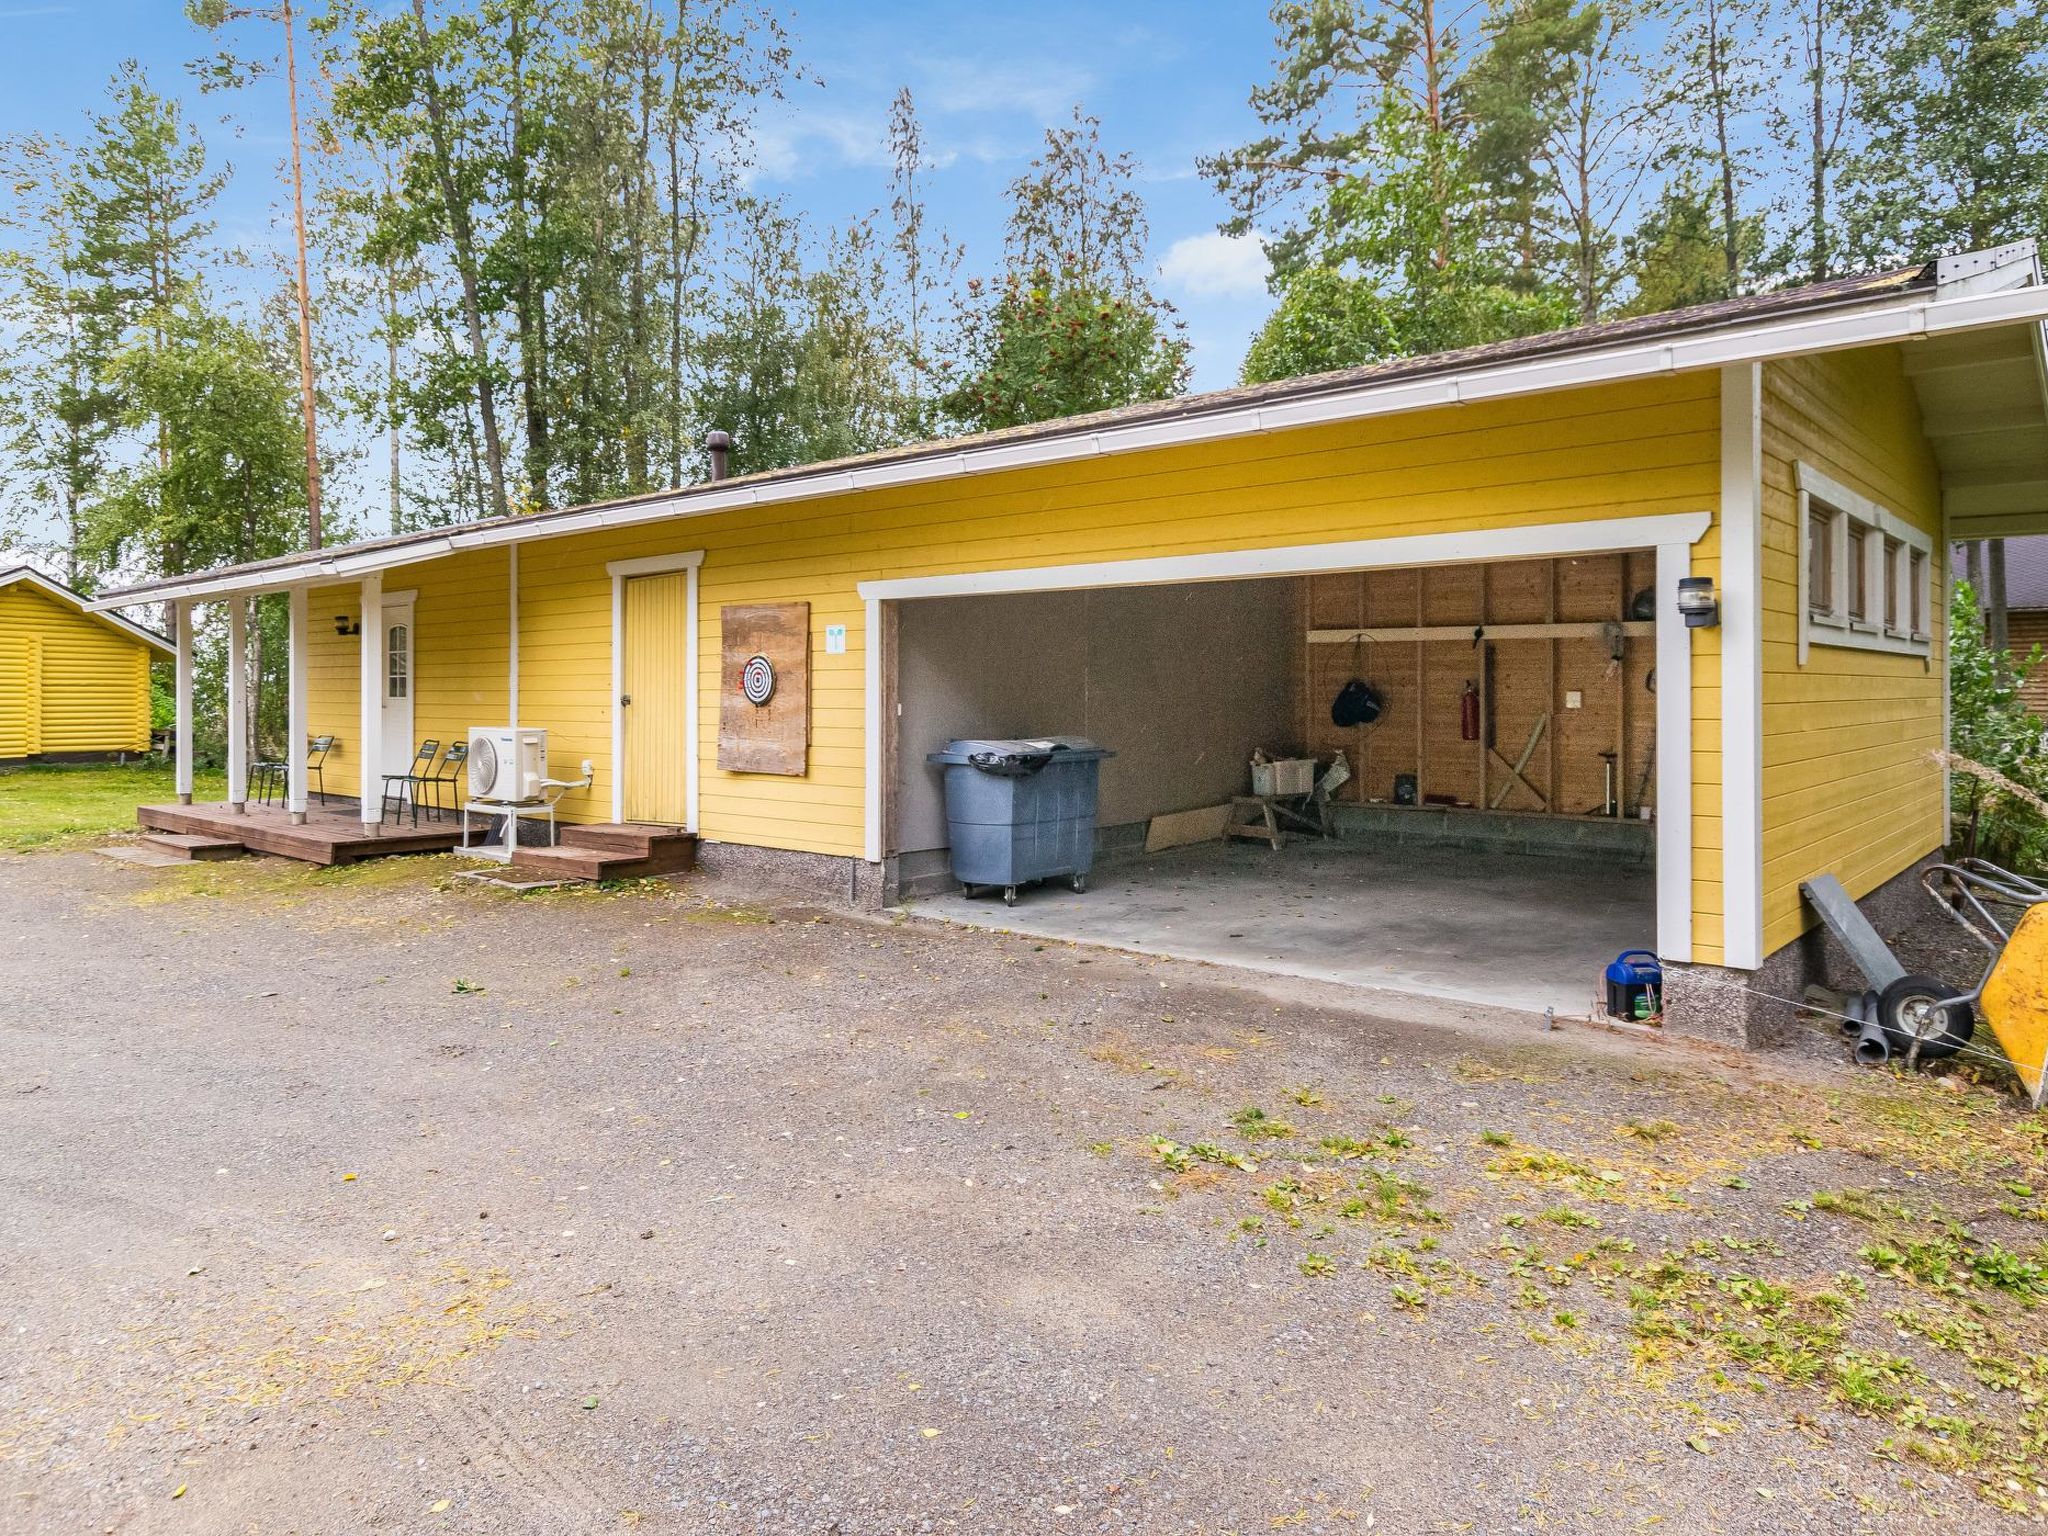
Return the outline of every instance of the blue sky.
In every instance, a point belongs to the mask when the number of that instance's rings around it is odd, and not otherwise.
[[[1197,156],[1244,140],[1256,129],[1245,98],[1269,67],[1271,38],[1263,7],[1255,4],[1042,0],[1029,4],[943,3],[939,0],[849,0],[781,11],[817,84],[806,84],[764,117],[758,144],[761,190],[777,192],[822,225],[887,204],[883,135],[888,103],[900,84],[912,87],[939,167],[929,178],[931,219],[968,246],[970,270],[990,270],[999,260],[1005,187],[1035,152],[1045,125],[1065,119],[1077,100],[1101,117],[1107,146],[1132,151],[1141,163],[1162,290],[1182,310],[1194,347],[1196,389],[1232,384],[1247,341],[1269,308],[1255,243],[1228,243],[1213,233],[1224,206],[1194,169]],[[131,55],[143,63],[160,89],[178,91],[238,172],[221,209],[224,233],[255,246],[272,240],[273,163],[283,146],[281,109],[263,89],[232,100],[196,97],[181,67],[206,44],[183,19],[181,0],[0,0],[0,56],[9,60],[9,91],[0,94],[0,135],[34,129],[76,135],[116,65]],[[214,122],[227,106],[239,115],[238,138]]]

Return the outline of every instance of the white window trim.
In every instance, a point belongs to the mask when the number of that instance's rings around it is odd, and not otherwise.
[[[1886,628],[1884,621],[1883,566],[1887,540],[1895,540],[1902,547],[1893,599],[1897,612],[1909,618],[1916,610],[1931,623],[1935,608],[1931,586],[1933,568],[1933,537],[1803,460],[1795,464],[1797,490],[1798,606],[1798,664],[1806,665],[1813,645],[1910,655],[1931,661],[1932,637],[1929,632]],[[1811,562],[1811,523],[1816,504],[1834,514],[1829,530],[1835,557],[1831,612],[1815,612],[1808,598]],[[1866,609],[1874,616],[1853,620],[1848,616],[1850,521],[1867,530],[1863,545]],[[1920,555],[1921,591],[1911,590],[1914,553]]]
[[[625,637],[625,583],[630,577],[686,572],[685,657],[685,821],[688,832],[699,833],[700,761],[699,726],[699,573],[705,551],[696,550],[607,562],[612,607],[610,720],[611,724],[611,818],[614,825],[624,822],[624,717],[619,703],[624,689]]]

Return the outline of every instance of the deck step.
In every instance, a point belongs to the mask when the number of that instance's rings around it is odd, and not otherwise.
[[[696,838],[688,833],[655,837],[645,852],[629,847],[566,843],[553,847],[520,847],[506,872],[519,878],[605,880],[642,878],[687,872],[696,866]]]
[[[247,850],[242,842],[214,836],[155,831],[144,833],[139,840],[140,844],[172,856],[194,861],[220,861],[241,857]]]
[[[685,841],[694,842],[693,835],[674,825],[622,823],[618,824],[574,824],[561,826],[558,841],[563,845],[596,850],[609,854],[645,858],[662,849],[674,847]]]

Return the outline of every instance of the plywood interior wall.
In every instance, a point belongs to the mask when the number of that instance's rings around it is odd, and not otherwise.
[[[1598,813],[1604,800],[1604,751],[1617,753],[1618,794],[1629,817],[1654,798],[1654,638],[1629,638],[1621,665],[1611,663],[1609,641],[1595,636],[1488,640],[1491,680],[1481,742],[1461,739],[1461,702],[1467,683],[1482,686],[1481,652],[1471,639],[1308,644],[1309,630],[1625,621],[1633,594],[1654,584],[1654,552],[1627,554],[1344,573],[1307,578],[1300,583],[1302,611],[1300,656],[1302,737],[1307,750],[1322,758],[1344,750],[1355,772],[1339,799],[1390,802],[1397,774],[1416,774],[1420,793],[1484,806],[1509,776],[1485,754],[1486,738],[1510,765],[1518,759],[1538,718],[1549,711],[1550,724],[1523,774],[1559,814]],[[1353,675],[1377,687],[1387,702],[1382,719],[1370,726],[1339,728],[1330,719],[1330,702]],[[1541,811],[1544,805],[1516,785],[1500,803],[1501,810]],[[1565,697],[1576,690],[1583,707],[1567,711]]]

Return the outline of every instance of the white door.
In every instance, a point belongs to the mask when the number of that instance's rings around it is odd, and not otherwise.
[[[384,646],[382,721],[383,771],[409,772],[417,745],[414,735],[414,700],[416,661],[413,603],[387,604],[383,610]]]

